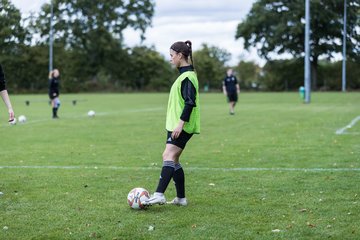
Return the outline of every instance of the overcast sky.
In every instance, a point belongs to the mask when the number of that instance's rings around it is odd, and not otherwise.
[[[244,1],[236,0],[156,0],[155,13],[152,23],[152,27],[148,28],[145,35],[146,39],[144,43],[149,46],[153,45],[161,53],[168,59],[170,45],[176,41],[192,40],[193,44],[193,50],[200,49],[202,42],[219,47],[228,51],[232,54],[232,60],[228,63],[231,65],[237,64],[240,58],[247,61],[254,61],[262,65],[264,62],[257,55],[255,49],[248,52],[244,50],[242,40],[235,41],[236,28],[239,23],[244,20],[251,7],[255,0],[248,0]],[[51,1],[41,0],[33,0],[29,1],[21,0],[11,0],[17,8],[19,8],[25,14],[31,11],[38,12],[42,4]],[[140,44],[140,40],[139,33],[129,29],[124,32],[125,44],[131,47]]]

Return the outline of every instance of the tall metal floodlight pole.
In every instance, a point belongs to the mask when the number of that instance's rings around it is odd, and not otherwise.
[[[310,103],[310,93],[311,89],[310,84],[310,5],[309,0],[305,0],[305,22],[306,20],[305,27],[305,58],[304,69],[305,67],[304,74],[305,96],[305,103]]]
[[[51,0],[51,9],[50,24],[49,41],[49,72],[52,71],[53,67],[53,23],[52,25],[53,19],[53,0]]]
[[[346,29],[347,21],[347,2],[348,1],[344,0],[344,14],[343,31],[343,53],[342,70],[342,91],[345,92],[346,90],[346,37],[347,33]]]

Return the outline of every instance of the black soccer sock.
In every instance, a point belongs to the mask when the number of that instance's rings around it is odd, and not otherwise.
[[[55,115],[57,118],[57,114],[58,108],[54,108],[55,110]]]
[[[161,173],[160,178],[156,192],[163,193],[164,193],[170,181],[173,176],[175,168],[175,164],[174,161],[166,160],[167,161],[163,161],[163,165]]]
[[[176,190],[178,199],[179,198],[185,198],[185,177],[183,169],[180,163],[176,163],[178,164],[175,164],[175,170],[173,176],[173,181],[174,179]]]
[[[53,117],[56,117],[57,112],[56,114],[56,108],[52,108]]]

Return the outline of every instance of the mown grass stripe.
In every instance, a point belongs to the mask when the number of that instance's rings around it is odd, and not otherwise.
[[[277,172],[281,171],[288,172],[296,171],[311,172],[355,172],[360,171],[360,168],[254,168],[216,168],[194,167],[186,167],[186,170],[195,171],[224,171],[228,172],[233,171],[240,171],[244,172],[249,171],[270,171]],[[135,167],[113,166],[0,166],[0,169],[65,169],[63,170],[72,169],[100,169],[121,170],[159,170],[159,167]]]

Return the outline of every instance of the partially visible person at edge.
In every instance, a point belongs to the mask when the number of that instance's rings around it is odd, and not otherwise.
[[[59,94],[60,74],[58,69],[55,69],[49,73],[49,97],[51,102],[52,110],[52,117],[55,119],[59,118],[58,117],[57,113],[60,106]]]
[[[6,107],[8,110],[9,117],[8,121],[10,122],[14,121],[15,117],[15,116],[10,99],[6,87],[5,75],[2,67],[0,63],[0,94],[4,102]]]
[[[163,166],[161,172],[160,179],[155,193],[146,201],[142,203],[143,205],[166,204],[166,199],[164,194],[172,178],[174,180],[177,196],[171,201],[167,203],[171,204],[185,206],[188,204],[187,198],[185,196],[185,175],[180,162],[180,157],[187,143],[193,135],[200,133],[200,108],[198,80],[194,70],[192,54],[192,44],[189,40],[184,42],[175,42],[170,48],[171,63],[177,67],[180,74],[171,87],[168,103],[166,122],[167,137],[166,146],[162,156],[163,160]]]
[[[235,114],[235,110],[234,109],[236,104],[238,100],[238,95],[240,92],[240,87],[236,77],[233,75],[233,71],[232,69],[228,69],[227,72],[227,74],[224,80],[223,81],[223,92],[227,97],[227,98],[229,105],[230,111],[230,115],[234,115]]]

